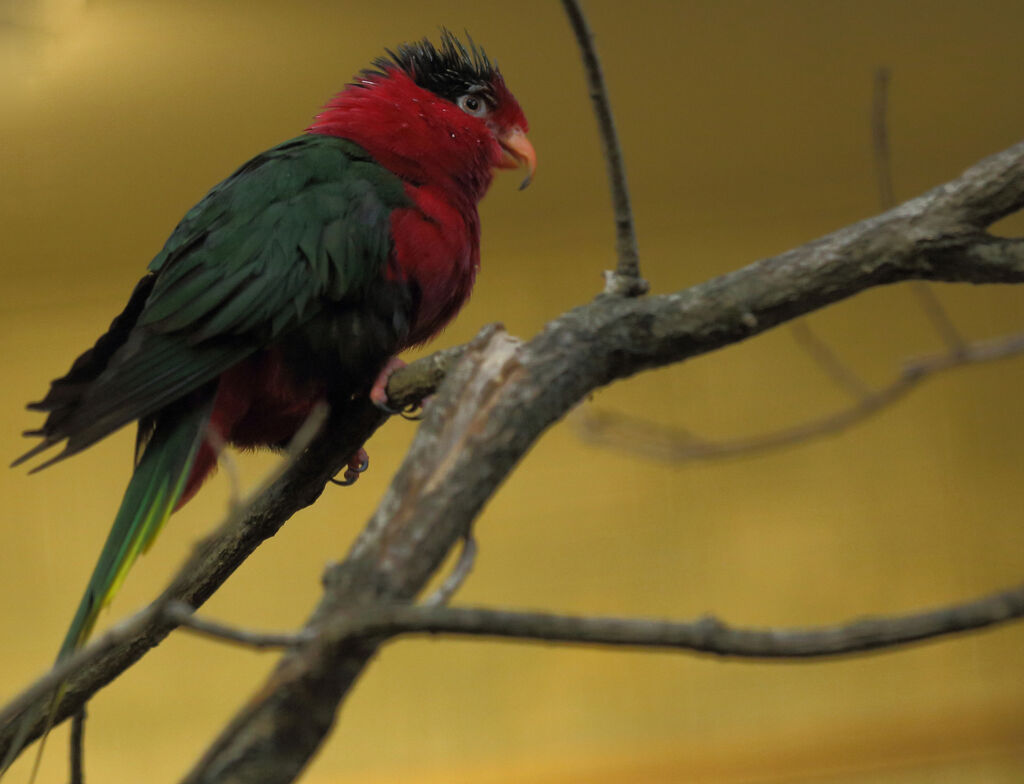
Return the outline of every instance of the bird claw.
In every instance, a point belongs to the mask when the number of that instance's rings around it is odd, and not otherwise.
[[[379,373],[370,390],[369,396],[371,401],[379,408],[389,414],[400,414],[402,411],[397,411],[388,406],[388,400],[387,385],[391,375],[398,370],[406,366],[405,362],[397,357],[391,357]]]
[[[369,467],[369,457],[365,449],[360,448],[350,460],[344,472],[344,478],[340,480],[334,477],[327,480],[336,485],[345,487],[353,485],[362,473],[364,473]]]
[[[422,405],[415,403],[411,403],[404,407],[399,409],[392,408],[386,404],[375,403],[375,405],[381,410],[390,415],[397,415],[408,421],[419,421],[423,419],[423,414]]]
[[[409,421],[419,421],[423,419],[422,403],[411,403],[400,408],[395,408],[389,405],[389,397],[387,391],[387,385],[391,375],[408,364],[396,357],[392,357],[380,372],[371,388],[369,395],[371,402],[380,410],[390,415],[397,415]]]

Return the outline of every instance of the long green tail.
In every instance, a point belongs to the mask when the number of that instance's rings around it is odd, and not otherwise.
[[[57,657],[59,662],[81,647],[88,638],[102,609],[117,592],[138,555],[147,550],[171,514],[182,494],[203,435],[210,412],[210,405],[199,405],[170,417],[163,415],[146,447],[131,479],[112,527],[81,601]]]
[[[212,406],[210,401],[162,414],[133,474],[112,527],[57,657],[58,663],[83,646],[92,631],[100,612],[119,589],[136,558],[150,546],[180,499],[203,437]],[[67,686],[66,682],[58,686],[51,703],[30,780],[34,780],[46,739]],[[27,724],[19,733],[0,769],[0,776],[20,751],[31,727]]]

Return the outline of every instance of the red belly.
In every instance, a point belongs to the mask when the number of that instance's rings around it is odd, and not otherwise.
[[[242,448],[277,447],[286,444],[304,422],[313,408],[324,396],[324,387],[317,383],[296,381],[275,350],[268,350],[242,362],[221,375],[208,428],[219,436],[220,441]],[[197,491],[216,466],[217,454],[209,439],[205,439],[200,447],[181,498],[175,509],[184,505]]]

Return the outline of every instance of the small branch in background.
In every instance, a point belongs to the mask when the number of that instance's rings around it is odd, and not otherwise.
[[[792,323],[791,330],[793,336],[801,347],[837,385],[854,398],[862,400],[872,397],[875,393],[851,368],[844,363],[825,341],[821,340],[808,324],[805,319]]]
[[[879,189],[879,203],[883,210],[890,210],[896,203],[893,181],[891,155],[888,128],[888,100],[891,71],[883,65],[875,71],[871,118],[871,134],[876,173]],[[930,322],[950,351],[956,353],[964,350],[966,342],[932,288],[926,282],[916,281],[911,283],[911,288]]]
[[[951,354],[957,354],[967,349],[967,343],[956,327],[947,311],[929,284],[921,281],[914,281],[910,285],[928,319],[939,334]]]
[[[888,129],[888,95],[891,73],[888,67],[882,66],[876,69],[874,77],[871,119],[871,134],[877,183],[879,188],[879,203],[883,210],[891,209],[895,203]]]
[[[340,642],[378,641],[408,634],[453,635],[523,641],[602,645],[652,650],[674,650],[728,657],[776,660],[797,660],[840,656],[872,651],[878,652],[1005,623],[1024,616],[1024,585],[963,603],[900,615],[868,617],[830,626],[803,628],[745,628],[733,626],[711,616],[685,621],[621,617],[574,616],[545,613],[434,605],[382,604],[366,607],[340,609],[314,632],[309,626],[297,635],[284,635],[232,628],[224,624],[195,618],[185,607],[177,620],[213,638],[258,648],[289,646],[300,641],[318,640],[322,645],[336,646]]]
[[[463,545],[456,563],[452,571],[439,587],[422,602],[426,605],[431,606],[446,605],[463,584],[470,574],[475,563],[478,548],[476,540],[470,532],[463,540]]]
[[[647,293],[650,285],[641,277],[637,241],[621,146],[618,137],[605,81],[594,43],[594,36],[578,0],[563,0],[563,5],[580,48],[589,91],[597,119],[609,178],[616,228],[617,270],[605,272],[606,284],[605,293],[621,296],[637,296]]]
[[[1024,354],[1024,332],[992,340],[969,343],[958,353],[944,352],[923,357],[906,363],[898,377],[888,385],[859,398],[856,403],[845,409],[789,427],[759,435],[729,440],[710,440],[681,429],[668,427],[619,413],[595,411],[581,406],[570,419],[583,441],[664,461],[677,463],[754,454],[805,442],[841,431],[860,422],[903,397],[930,376],[959,367],[990,362]]]
[[[860,378],[805,321],[793,322],[790,327],[794,338],[807,355],[840,387],[857,401],[854,405],[824,416],[765,434],[730,440],[709,440],[682,428],[664,426],[625,414],[595,411],[588,406],[580,407],[570,417],[581,437],[590,443],[676,463],[765,452],[836,433],[856,424],[901,398],[930,375],[957,367],[1005,358],[1024,352],[1024,332],[994,339],[967,343],[930,286],[922,280],[912,280],[910,285],[926,315],[946,346],[946,351],[907,362],[898,377],[885,387],[875,390]],[[888,129],[888,90],[892,75],[887,67],[880,67],[875,73],[871,115],[871,139],[881,205],[886,210],[892,210],[895,203]],[[985,234],[985,243],[1009,245],[1013,240],[997,240]]]

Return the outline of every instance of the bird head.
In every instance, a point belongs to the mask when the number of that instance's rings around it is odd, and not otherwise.
[[[446,29],[442,31],[439,48],[426,39],[389,50],[325,107],[308,131],[345,137],[367,149],[382,165],[410,182],[459,190],[474,201],[482,197],[491,181],[494,169],[526,167],[527,173],[521,187],[530,183],[536,167],[536,153],[526,134],[529,126],[521,107],[507,87],[498,68],[470,39],[466,45]]]

